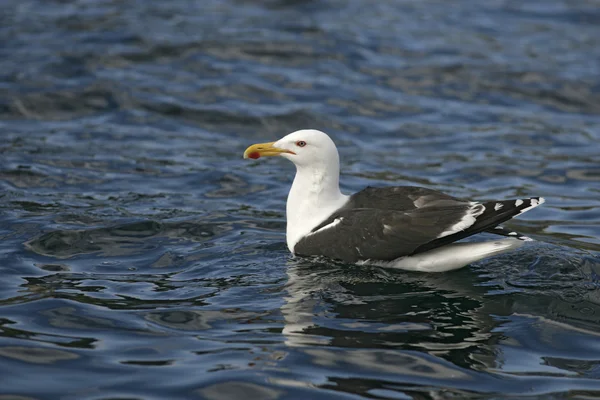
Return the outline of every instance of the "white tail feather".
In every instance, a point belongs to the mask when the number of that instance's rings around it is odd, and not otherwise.
[[[424,272],[443,272],[458,269],[468,264],[490,256],[497,255],[517,248],[523,245],[524,241],[513,238],[482,242],[454,243],[425,252],[397,259],[389,262],[373,261],[366,261],[360,263],[400,269]]]

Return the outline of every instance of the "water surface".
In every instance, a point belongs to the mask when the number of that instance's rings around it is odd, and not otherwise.
[[[93,1],[4,0],[0,7],[0,399],[102,399],[371,398],[375,399],[506,398],[582,399],[600,396],[600,91],[600,4],[596,1],[320,1]],[[479,262],[456,272],[428,275],[290,257],[285,244],[285,198],[295,170],[283,160],[242,161],[243,150],[251,143],[273,140],[302,127],[326,130],[340,146],[344,191],[353,192],[367,185],[420,185],[477,200],[545,196],[547,203],[507,225],[537,239],[517,251]]]

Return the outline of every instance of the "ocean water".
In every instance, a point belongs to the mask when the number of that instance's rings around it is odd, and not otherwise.
[[[2,0],[0,10],[0,400],[161,399],[392,399],[503,398],[588,399],[600,397],[600,3],[596,0],[455,1],[361,0],[172,0]],[[251,143],[270,141],[301,128],[323,129],[335,139],[341,153],[343,190],[350,193],[365,186],[420,185],[477,201],[542,195],[548,202],[506,225],[537,239],[516,251],[485,260],[451,273],[423,274],[291,257],[285,245],[285,199],[295,170],[283,159],[242,160],[242,152]]]

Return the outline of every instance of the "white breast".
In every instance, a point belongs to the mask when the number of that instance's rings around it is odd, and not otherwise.
[[[298,169],[293,183],[288,196],[286,208],[287,220],[286,238],[289,250],[293,253],[294,246],[303,237],[310,233],[313,229],[324,221],[347,202],[349,197],[340,193],[337,174],[330,178],[327,176],[317,176],[315,171]]]
[[[324,221],[347,202],[348,197],[343,195],[336,201],[320,202],[312,196],[293,196],[293,191],[290,191],[287,206],[287,222],[286,235],[287,245],[292,254],[295,244],[305,236],[311,233],[313,229]]]

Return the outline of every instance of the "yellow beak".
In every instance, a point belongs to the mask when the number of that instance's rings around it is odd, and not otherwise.
[[[267,143],[263,143],[257,144],[252,145],[245,150],[244,155],[244,159],[250,158],[257,159],[263,156],[277,156],[283,153],[295,154],[294,152],[284,149],[278,148],[273,146],[275,142],[271,142]]]

